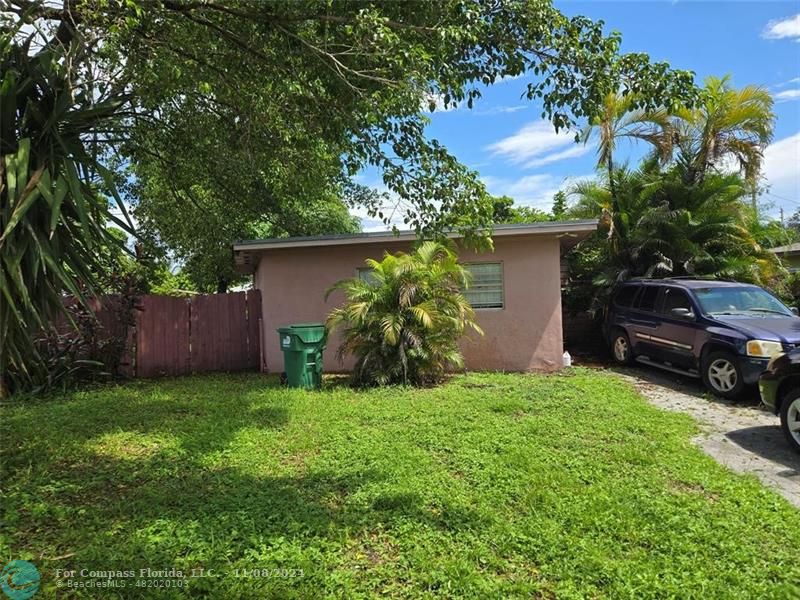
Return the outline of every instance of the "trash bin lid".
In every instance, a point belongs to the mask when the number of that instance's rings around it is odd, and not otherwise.
[[[325,340],[327,335],[327,331],[324,324],[320,323],[300,323],[290,325],[288,332],[297,335],[305,343],[316,343]]]

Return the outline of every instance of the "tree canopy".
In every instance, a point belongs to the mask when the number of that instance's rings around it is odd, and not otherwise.
[[[602,22],[565,17],[546,0],[339,1],[159,0],[0,0],[2,82],[0,242],[2,272],[0,368],[28,369],[36,363],[35,335],[59,310],[63,291],[81,295],[98,290],[92,274],[96,247],[117,242],[105,232],[108,221],[130,230],[114,181],[143,187],[141,220],[157,223],[152,234],[194,258],[204,256],[205,248],[192,248],[186,232],[215,230],[220,239],[265,222],[288,233],[287,220],[307,209],[318,215],[349,190],[349,178],[366,166],[378,167],[386,184],[406,205],[406,225],[429,237],[449,226],[472,236],[491,221],[493,207],[476,173],[463,166],[439,142],[426,136],[426,107],[476,102],[483,86],[505,77],[526,76],[528,98],[541,103],[542,115],[560,129],[597,114],[607,93],[619,90],[634,97],[633,107],[645,110],[692,103],[697,97],[692,73],[671,70],[666,63],[651,63],[645,54],[620,54],[620,34],[605,34]],[[374,196],[355,194],[376,215],[383,216]],[[109,199],[114,197],[122,217],[109,212]]]
[[[310,199],[339,176],[350,176],[368,164],[380,168],[387,186],[407,201],[409,227],[434,230],[447,225],[470,230],[489,221],[491,208],[483,201],[479,179],[425,133],[424,106],[462,102],[470,105],[479,98],[481,86],[505,77],[527,74],[529,98],[540,100],[544,115],[560,128],[597,113],[609,90],[631,91],[644,109],[693,100],[692,73],[671,71],[665,63],[651,63],[644,54],[619,55],[619,34],[604,35],[602,23],[579,17],[568,19],[544,0],[485,2],[480,0],[353,2],[262,2],[198,0],[132,0],[97,3],[68,0],[59,8],[40,0],[3,0],[9,13],[35,26],[49,44],[78,45],[83,53],[74,75],[74,85],[99,91],[126,103],[120,112],[123,128],[101,134],[98,139],[119,147],[137,171],[141,164],[144,178],[157,169],[182,193],[196,176],[212,182],[205,189],[231,203],[283,201],[289,196]]]

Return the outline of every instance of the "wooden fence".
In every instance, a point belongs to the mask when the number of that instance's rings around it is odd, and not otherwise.
[[[258,370],[261,362],[260,333],[261,309],[261,296],[258,290],[248,292],[202,295],[189,298],[144,295],[137,298],[125,341],[124,359],[118,370],[123,375],[145,378],[217,371]],[[93,310],[102,329],[97,336],[102,340],[120,335],[120,322],[126,318],[120,311],[117,297],[107,297],[93,301]]]
[[[188,298],[176,298],[160,296],[142,296],[137,309],[135,340],[136,346],[134,372],[137,377],[150,377],[216,371],[228,371],[258,369],[260,362],[260,339],[261,299],[259,290],[255,291],[205,295]]]

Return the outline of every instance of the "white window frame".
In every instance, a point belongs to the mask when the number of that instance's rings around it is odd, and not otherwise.
[[[505,309],[505,288],[504,263],[501,261],[487,261],[483,262],[479,262],[463,263],[463,266],[472,273],[470,269],[473,265],[497,265],[499,268],[499,285],[483,284],[478,284],[478,289],[482,288],[492,291],[499,291],[500,297],[500,306],[475,306],[470,299],[470,291],[477,291],[474,279],[471,281],[469,288],[463,291],[463,294],[474,310],[479,311],[496,311]]]

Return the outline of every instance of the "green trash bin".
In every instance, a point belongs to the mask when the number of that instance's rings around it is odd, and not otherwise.
[[[322,383],[323,361],[322,353],[326,346],[327,336],[327,331],[324,325],[320,323],[306,323],[277,328],[284,357],[284,367],[287,383],[289,387],[312,389],[319,389]]]

